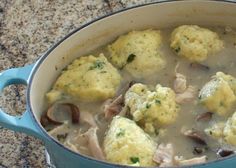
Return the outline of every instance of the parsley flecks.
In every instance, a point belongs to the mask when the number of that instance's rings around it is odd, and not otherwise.
[[[161,101],[157,99],[155,101],[156,104],[161,104]]]
[[[103,69],[105,64],[106,63],[99,60],[96,60],[93,64],[93,65],[89,67],[89,70],[99,69]]]
[[[135,59],[136,55],[134,54],[130,54],[127,59],[127,63],[130,63]]]
[[[117,132],[116,137],[120,137],[125,135],[125,129],[120,128],[118,134]]]
[[[178,47],[176,49],[175,47],[175,52],[178,53],[179,53],[181,49],[182,48]]]
[[[137,164],[140,160],[139,159],[139,157],[130,157],[130,161],[135,164],[136,162]]]
[[[146,107],[148,110],[151,106],[152,105],[147,103],[146,106]]]

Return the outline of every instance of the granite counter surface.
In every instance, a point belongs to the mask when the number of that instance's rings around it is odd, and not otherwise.
[[[15,0],[0,0],[0,72],[6,69],[23,66],[35,62],[47,49],[64,36],[76,28],[94,19],[99,17],[121,9],[140,4],[152,2],[156,0],[68,0]],[[35,168],[40,167],[47,167],[45,156],[45,150],[42,142],[39,140],[21,133],[17,133],[4,128],[0,126],[0,168],[27,167],[31,167]],[[20,115],[25,109],[25,86],[19,85],[12,85],[3,90],[3,94],[0,98],[0,107],[9,114],[14,115]]]

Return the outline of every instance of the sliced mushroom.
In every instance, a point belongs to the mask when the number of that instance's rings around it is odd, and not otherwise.
[[[211,69],[206,65],[205,65],[198,63],[194,62],[196,63],[191,63],[190,66],[191,68],[196,69],[203,70],[204,71],[208,71]]]
[[[165,144],[160,144],[157,148],[153,157],[153,161],[154,161],[159,164],[160,167],[173,166],[174,164],[174,152],[173,145],[171,144],[163,145]]]
[[[67,104],[63,104],[69,106],[71,110],[72,123],[79,123],[80,116],[80,112],[79,108],[75,105],[70,103],[65,103]]]
[[[191,139],[195,142],[202,145],[207,145],[206,141],[204,140],[203,136],[199,131],[191,129],[192,130],[187,130],[182,133],[187,137]]]
[[[197,121],[207,121],[211,120],[213,113],[211,112],[207,112],[197,115],[196,120]]]
[[[105,116],[106,119],[110,119],[114,116],[120,113],[124,105],[124,99],[122,95],[121,95],[116,98],[117,99],[107,101],[104,106],[104,110]]]
[[[231,150],[225,149],[220,149],[217,151],[217,155],[221,157],[225,157],[229,156],[233,154],[235,154],[235,152]]]
[[[196,88],[193,86],[189,85],[187,89],[182,93],[176,94],[176,99],[175,99],[177,103],[181,104],[191,102],[196,98],[197,92]]]
[[[50,122],[45,114],[41,116],[40,121],[40,122],[43,127],[45,127],[50,124]]]
[[[97,129],[99,128],[95,127],[91,127],[85,134],[88,138],[88,146],[94,158],[95,157],[97,159],[101,160],[105,160],[105,157],[103,152],[100,146],[97,135]]]
[[[63,124],[63,122],[64,120],[59,121],[59,120],[55,118],[57,117],[53,114],[55,113],[54,106],[53,105],[49,107],[46,113],[46,117],[49,122],[53,124],[57,124],[58,125]]]
[[[63,122],[69,118],[71,118],[73,124],[74,123],[79,123],[80,113],[79,108],[77,106],[70,103],[64,103],[60,104],[58,103],[56,104],[55,104],[50,107],[49,108],[46,113],[46,116],[49,121],[54,124],[63,124]]]

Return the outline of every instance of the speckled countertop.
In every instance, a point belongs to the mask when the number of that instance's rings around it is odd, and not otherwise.
[[[156,0],[68,0],[15,0],[0,0],[0,71],[14,67],[23,66],[35,62],[51,45],[76,28],[96,18],[127,7],[144,3],[149,3]],[[34,138],[21,133],[17,133],[4,128],[0,126],[0,168],[27,167],[31,167],[35,168],[40,167],[47,167],[44,151],[44,147],[42,142]],[[5,111],[12,115],[19,115],[25,110],[25,86],[19,85],[13,85],[4,89],[3,96],[0,96],[0,107]]]

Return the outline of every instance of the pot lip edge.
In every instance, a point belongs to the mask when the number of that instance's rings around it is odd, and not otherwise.
[[[71,149],[67,148],[52,137],[48,134],[45,130],[38,122],[32,109],[30,98],[31,96],[30,91],[32,86],[32,82],[37,71],[40,66],[52,51],[56,48],[62,43],[74,34],[80,31],[96,22],[120,13],[128,11],[134,9],[149,6],[156,5],[164,3],[169,3],[200,2],[196,0],[185,1],[187,0],[162,0],[160,1],[156,1],[133,6],[126,8],[121,9],[117,11],[106,14],[92,20],[87,23],[84,24],[73,30],[64,36],[57,42],[52,45],[36,62],[30,74],[28,81],[29,83],[27,88],[26,97],[27,106],[29,110],[30,115],[33,120],[33,122],[37,127],[40,132],[39,134],[42,134],[45,138],[46,136],[46,141],[50,141],[60,146],[61,147],[74,155],[79,156],[85,160],[95,162],[93,163],[98,163],[101,165],[106,165],[118,167],[123,168],[147,168],[145,167],[137,166],[139,167],[118,164],[104,161],[88,156],[83,155],[73,151]],[[219,159],[204,163],[192,165],[189,165],[194,168],[200,166],[209,165],[234,158],[236,154],[223,158],[219,158]],[[236,1],[228,0],[220,0],[222,1],[214,0],[201,0],[201,2],[225,3],[230,4],[235,4],[236,6]],[[188,166],[175,166],[175,168],[186,168],[190,166]]]

